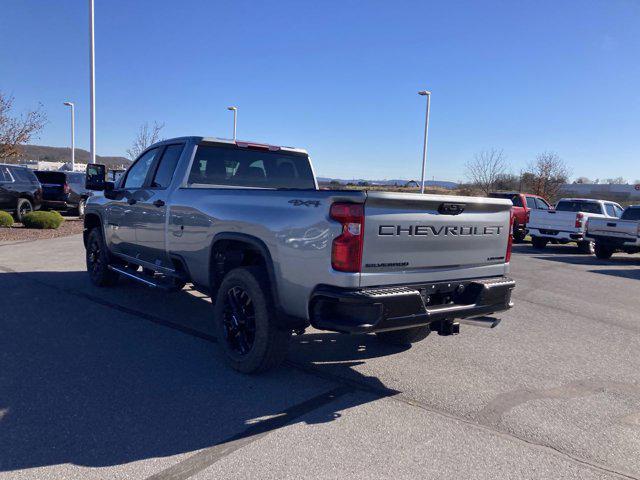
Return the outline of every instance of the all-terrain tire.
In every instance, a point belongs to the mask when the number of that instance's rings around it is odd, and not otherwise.
[[[578,242],[578,248],[581,253],[590,255],[594,254],[594,242],[590,241],[580,241],[582,242]]]
[[[523,243],[526,236],[526,231],[524,228],[520,228],[519,224],[515,221],[513,228],[513,239],[514,243]]]
[[[232,368],[243,373],[250,374],[264,372],[278,366],[284,361],[289,347],[292,331],[278,325],[276,310],[273,301],[268,277],[263,267],[252,266],[233,269],[224,276],[217,293],[214,305],[214,320],[218,340],[228,362]],[[237,292],[241,292],[242,307],[252,306],[250,310],[240,313],[237,300]],[[244,331],[234,332],[235,328]],[[249,332],[253,329],[252,339]],[[239,340],[242,335],[245,340]]]
[[[84,218],[86,205],[86,201],[85,199],[81,199],[78,204],[78,205],[74,210],[73,212],[80,218]]]
[[[401,346],[409,345],[425,339],[430,333],[430,326],[419,326],[406,329],[381,332],[376,333],[377,338],[384,343]]]
[[[540,238],[541,237],[532,237],[532,246],[537,249],[543,249],[547,246],[548,240]]]
[[[102,287],[112,286],[116,284],[119,276],[116,272],[109,270],[109,254],[100,229],[98,227],[91,229],[87,237],[86,258],[87,271],[91,281],[95,286]]]
[[[612,248],[596,243],[594,248],[595,254],[597,258],[602,260],[606,260],[610,259],[614,252]]]

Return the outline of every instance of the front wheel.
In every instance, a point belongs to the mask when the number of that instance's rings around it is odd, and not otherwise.
[[[117,283],[118,277],[117,273],[109,269],[109,258],[108,251],[101,233],[98,228],[93,228],[89,233],[87,238],[86,255],[86,263],[87,269],[91,282],[96,286],[101,287],[112,286]]]
[[[594,252],[594,242],[590,241],[580,241],[582,242],[578,242],[578,248],[581,253],[592,255]]]
[[[533,236],[535,237],[532,237],[532,246],[537,249],[543,249],[547,246],[548,240],[538,237]]]
[[[275,368],[283,361],[286,356],[290,342],[291,330],[281,328],[277,323],[277,317],[271,294],[267,275],[263,267],[240,267],[232,270],[225,275],[217,293],[214,306],[214,318],[217,336],[226,358],[232,368],[243,373],[259,373]]]
[[[377,338],[384,343],[401,346],[409,345],[425,339],[430,333],[430,327],[428,326],[419,326],[406,329],[381,332],[376,333]]]
[[[615,251],[611,248],[597,243],[595,245],[595,254],[598,259],[606,260],[610,259],[614,252]]]

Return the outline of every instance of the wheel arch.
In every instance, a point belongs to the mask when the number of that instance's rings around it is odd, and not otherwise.
[[[94,228],[98,228],[103,229],[102,220],[100,215],[94,212],[85,213],[84,220],[83,243],[86,248],[87,243],[87,239],[89,231]]]
[[[251,235],[234,232],[222,232],[215,235],[212,242],[209,254],[210,277],[209,284],[212,296],[215,294],[224,274],[233,268],[244,266],[260,264],[264,266],[267,272],[272,296],[276,307],[279,308],[278,288],[272,256],[268,246],[260,239]],[[224,256],[224,260],[220,258],[220,254]],[[224,264],[220,265],[221,260]]]

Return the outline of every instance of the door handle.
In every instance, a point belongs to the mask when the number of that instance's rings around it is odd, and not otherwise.
[[[133,205],[137,203],[137,200],[133,198],[130,198],[127,203],[130,205]]]
[[[155,201],[154,200],[153,205],[157,207],[161,207],[165,205],[165,202],[162,200],[159,199]]]

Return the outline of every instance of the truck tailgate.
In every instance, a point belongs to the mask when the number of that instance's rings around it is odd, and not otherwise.
[[[376,192],[368,192],[365,204],[365,217],[361,285],[365,286],[461,279],[506,274],[505,258],[510,230],[510,218],[511,202],[503,199]]]
[[[530,213],[530,221],[528,225],[529,228],[563,231],[578,231],[579,229],[575,227],[576,218],[577,212],[547,210],[532,210]]]
[[[600,218],[589,218],[588,231],[587,235],[594,235],[614,237],[634,241],[638,238],[638,222],[631,220],[623,220],[611,218],[610,219]]]

